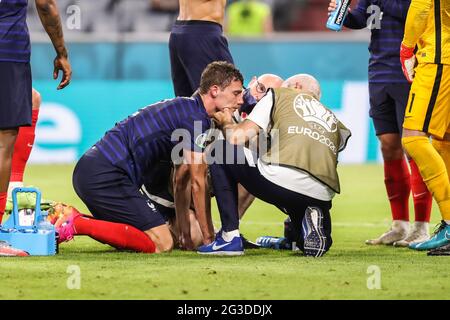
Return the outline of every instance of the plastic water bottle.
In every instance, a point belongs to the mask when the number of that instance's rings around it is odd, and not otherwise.
[[[350,4],[351,0],[336,0],[336,8],[330,15],[327,21],[326,27],[329,29],[336,31],[340,31],[342,28],[345,19],[348,12],[348,8]]]
[[[40,220],[38,222],[37,226],[38,232],[42,233],[46,233],[50,232],[54,230],[54,226],[48,221],[47,222],[46,216],[41,216]]]

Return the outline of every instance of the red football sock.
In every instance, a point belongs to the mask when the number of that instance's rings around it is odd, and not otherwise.
[[[432,202],[432,196],[422,178],[419,170],[415,162],[411,159],[409,160],[411,171],[411,187],[413,195],[413,199],[415,212],[415,221],[422,222],[428,222],[430,221]]]
[[[146,233],[130,225],[89,218],[85,216],[82,216],[74,219],[74,225],[75,231],[77,235],[86,235],[102,243],[107,244],[119,249],[123,249],[147,253],[154,253],[156,248],[154,243]]]
[[[1,224],[4,213],[5,208],[6,206],[7,196],[7,192],[0,192],[0,224]]]
[[[408,166],[404,158],[401,159],[386,161],[384,163],[385,185],[390,203],[393,220],[398,220],[409,221],[409,196],[411,188],[410,183],[410,174]]]
[[[15,143],[13,156],[12,158],[10,182],[17,182],[15,181],[23,182],[23,177],[26,165],[30,155],[34,143],[35,137],[35,131],[39,113],[39,109],[33,109],[32,112],[32,125],[29,127],[21,127],[20,129]]]

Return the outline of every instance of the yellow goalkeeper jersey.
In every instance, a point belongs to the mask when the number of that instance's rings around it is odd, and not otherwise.
[[[403,42],[406,46],[411,47],[419,46],[416,56],[419,63],[450,64],[450,0],[412,0],[407,17]]]

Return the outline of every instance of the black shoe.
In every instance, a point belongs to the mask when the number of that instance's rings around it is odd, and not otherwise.
[[[433,249],[428,251],[427,255],[430,256],[450,256],[450,244],[446,244],[446,245]]]
[[[262,247],[256,244],[257,243],[252,242],[245,238],[243,234],[241,234],[241,237],[243,244],[244,249],[258,249]]]

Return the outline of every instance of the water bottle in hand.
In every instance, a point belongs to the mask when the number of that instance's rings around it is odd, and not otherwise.
[[[348,10],[351,0],[336,0],[336,10],[332,11],[327,21],[326,27],[329,29],[336,31],[340,31],[342,28],[345,19],[348,12]]]

